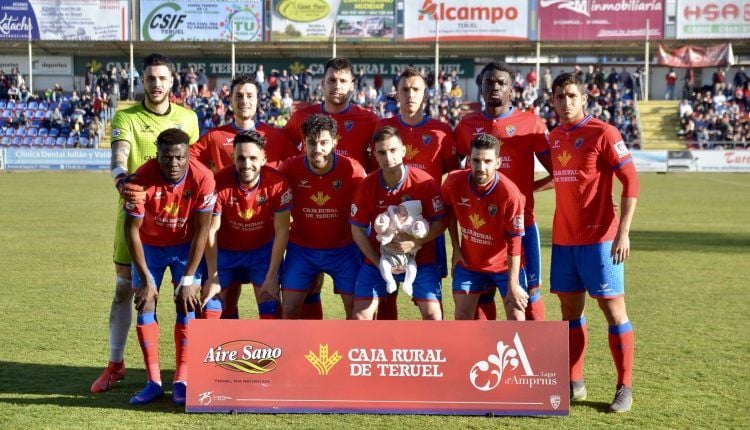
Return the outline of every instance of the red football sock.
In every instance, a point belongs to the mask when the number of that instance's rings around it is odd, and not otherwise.
[[[202,319],[220,319],[222,314],[222,310],[217,310],[203,309],[202,312]]]
[[[546,315],[546,307],[545,303],[542,298],[540,293],[537,293],[530,297],[529,296],[529,301],[525,311],[526,321],[545,321]]]
[[[223,302],[223,307],[221,315],[222,319],[238,319],[239,317],[238,304],[241,292],[241,284],[235,282],[230,284],[227,288],[226,295]]]
[[[581,316],[580,319],[568,321],[569,325],[569,354],[570,376],[570,381],[582,381],[583,377],[584,361],[587,342],[587,329],[585,317]]]
[[[389,294],[385,297],[380,299],[379,302],[378,309],[376,319],[381,320],[398,320],[398,306],[397,308],[398,294]]]
[[[188,350],[187,343],[189,320],[187,321],[176,321],[174,329],[175,357],[176,364],[174,377],[174,381],[187,381],[188,376],[187,367]]]
[[[322,320],[323,316],[322,301],[316,301],[318,302],[307,303],[303,303],[300,312],[299,319],[312,320]]]
[[[497,320],[497,312],[495,302],[491,300],[491,302],[482,303],[478,303],[475,313],[475,320]]]
[[[161,383],[159,356],[159,329],[158,325],[155,321],[136,325],[137,334],[143,355],[147,373],[148,380]]]
[[[609,327],[609,335],[608,337],[610,349],[617,372],[618,376],[617,384],[632,387],[632,379],[634,352],[634,333],[630,321],[619,325]]]

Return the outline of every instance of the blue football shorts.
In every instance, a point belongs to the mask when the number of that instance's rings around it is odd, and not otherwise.
[[[413,300],[418,301],[441,301],[442,297],[441,288],[441,280],[436,263],[429,263],[427,264],[418,265],[416,278],[413,285]],[[366,263],[361,265],[355,288],[355,300],[385,297],[388,295],[386,289],[386,283],[377,267]],[[394,275],[394,279],[399,283],[403,282],[405,274]]]
[[[624,295],[624,264],[614,265],[610,253],[613,242],[609,241],[597,244],[566,246],[553,244],[552,248],[551,269],[551,292],[555,294],[570,294],[588,292],[593,298],[610,298]]]
[[[348,295],[354,294],[354,289],[362,259],[361,254],[356,244],[352,243],[339,248],[329,249],[317,249],[300,246],[290,242],[287,247],[281,284],[282,290],[288,290],[302,292],[307,291],[315,278],[321,273],[326,273],[333,279],[334,293]]]

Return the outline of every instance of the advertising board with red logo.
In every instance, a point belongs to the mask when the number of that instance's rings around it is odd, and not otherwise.
[[[478,0],[404,0],[404,30],[403,39],[413,41],[431,41],[435,39],[436,31],[436,22],[440,40],[453,41],[519,40],[528,40],[528,1],[499,0],[490,2]]]
[[[650,39],[662,39],[664,24],[664,2],[660,0],[540,0],[538,13],[541,21],[540,30],[540,40],[546,41],[553,40],[614,40],[645,39],[648,19],[648,31]]]
[[[567,324],[563,322],[457,321],[347,321],[193,320],[189,329],[189,379],[186,408],[188,412],[337,413],[503,415],[569,415],[569,393]]]
[[[750,1],[744,0],[677,0],[676,29],[676,39],[705,38],[718,39],[729,38],[747,38],[750,33]]]

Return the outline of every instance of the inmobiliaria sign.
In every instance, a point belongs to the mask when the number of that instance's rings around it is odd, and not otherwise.
[[[540,34],[540,40],[612,40],[645,39],[648,19],[648,31],[650,39],[663,39],[664,1],[660,0],[539,0]]]
[[[189,378],[186,411],[193,412],[328,413],[372,413],[498,415],[567,415],[569,410],[569,394],[567,324],[563,322],[450,321],[371,321],[365,322],[343,321],[193,320],[189,328]]]
[[[433,41],[437,30],[440,40],[455,41],[518,40],[528,40],[528,1],[499,0],[490,2],[484,0],[404,0],[404,30],[403,39],[413,41]]]

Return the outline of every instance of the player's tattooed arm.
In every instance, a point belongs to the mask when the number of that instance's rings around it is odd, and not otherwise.
[[[112,170],[119,167],[127,171],[127,164],[130,153],[130,142],[123,140],[118,140],[111,143],[111,160],[110,169]]]

